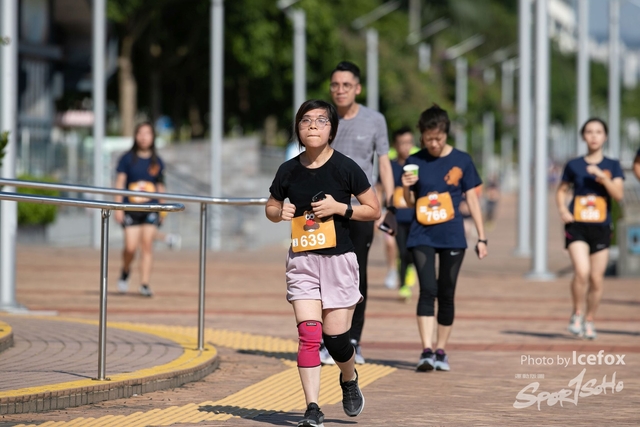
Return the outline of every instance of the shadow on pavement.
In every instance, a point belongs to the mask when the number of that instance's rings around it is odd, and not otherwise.
[[[238,353],[250,355],[255,355],[275,358],[278,359],[283,359],[287,360],[296,361],[297,359],[297,353],[287,352],[270,352],[258,350],[238,350]]]
[[[547,339],[561,339],[574,338],[573,336],[568,334],[552,333],[545,333],[526,331],[521,331],[508,330],[500,332],[504,334],[517,335],[528,336]]]
[[[622,335],[629,336],[640,336],[640,332],[638,331],[632,331],[612,330],[602,329],[598,328],[597,331],[600,334]]]
[[[303,417],[303,413],[292,412],[292,413],[275,412],[263,409],[245,408],[236,406],[220,405],[208,405],[197,408],[201,412],[208,412],[218,414],[227,414],[241,417],[251,419],[255,421],[280,426],[295,426],[299,420]],[[358,423],[355,421],[336,419],[331,419],[325,418],[325,423],[352,425]]]
[[[626,305],[635,306],[640,306],[640,301],[632,300],[619,300],[603,298],[601,301],[601,304]]]

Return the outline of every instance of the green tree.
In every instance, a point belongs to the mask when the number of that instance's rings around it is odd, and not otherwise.
[[[140,38],[157,17],[164,6],[169,0],[156,0],[152,3],[142,0],[107,0],[107,17],[114,25],[120,40],[120,45],[118,61],[118,81],[119,95],[118,95],[122,134],[126,136],[132,136],[135,123],[137,112],[137,98],[138,86],[136,76],[134,72],[133,57],[135,45]]]
[[[5,155],[5,149],[8,144],[9,140],[9,133],[10,132],[6,131],[4,132],[0,132],[0,169],[2,166],[2,162]]]

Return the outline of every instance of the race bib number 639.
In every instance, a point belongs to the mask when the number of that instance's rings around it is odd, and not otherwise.
[[[316,220],[315,216],[312,211],[306,211],[303,215],[292,219],[291,225],[292,229],[291,233],[292,237],[292,249],[293,253],[336,247],[336,236],[335,225],[332,217],[324,221]]]

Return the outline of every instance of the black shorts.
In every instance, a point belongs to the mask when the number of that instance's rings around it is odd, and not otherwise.
[[[159,226],[160,222],[160,217],[158,212],[145,212],[129,211],[125,211],[123,227],[134,226],[146,224],[154,225]]]
[[[565,248],[575,241],[582,241],[588,243],[590,250],[590,254],[606,249],[610,247],[612,230],[609,225],[597,225],[573,222],[565,225]]]

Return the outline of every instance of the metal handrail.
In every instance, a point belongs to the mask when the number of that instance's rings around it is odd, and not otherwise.
[[[137,204],[95,201],[48,196],[21,194],[0,191],[0,200],[44,204],[61,205],[102,209],[101,248],[101,257],[100,300],[98,366],[98,375],[97,380],[109,380],[105,377],[106,365],[106,321],[108,257],[109,217],[112,210],[122,210],[152,212],[176,212],[185,210],[184,204]],[[13,186],[20,186],[15,182]]]
[[[206,240],[207,230],[207,205],[265,205],[268,199],[264,198],[225,198],[166,193],[134,191],[104,187],[96,187],[80,185],[4,179],[0,178],[0,185],[51,190],[121,196],[153,197],[158,199],[185,202],[201,203],[200,214],[199,291],[198,338],[198,350],[204,350],[204,334],[205,286]]]
[[[0,178],[0,185],[13,186],[24,188],[29,188],[75,192],[120,196],[133,196],[142,197],[157,196],[156,198],[181,202],[187,202],[213,204],[252,205],[262,205],[266,204],[267,198],[226,198],[188,195],[181,194],[153,192],[135,191],[105,187],[97,187],[81,185],[42,182],[6,179]]]
[[[111,202],[88,200],[77,199],[49,196],[44,196],[29,194],[20,194],[0,191],[0,195],[2,200],[40,204],[50,204],[66,206],[70,206],[84,208],[92,208],[114,210],[122,210],[148,212],[177,212],[185,210],[185,206],[179,203],[173,204],[136,204]]]

